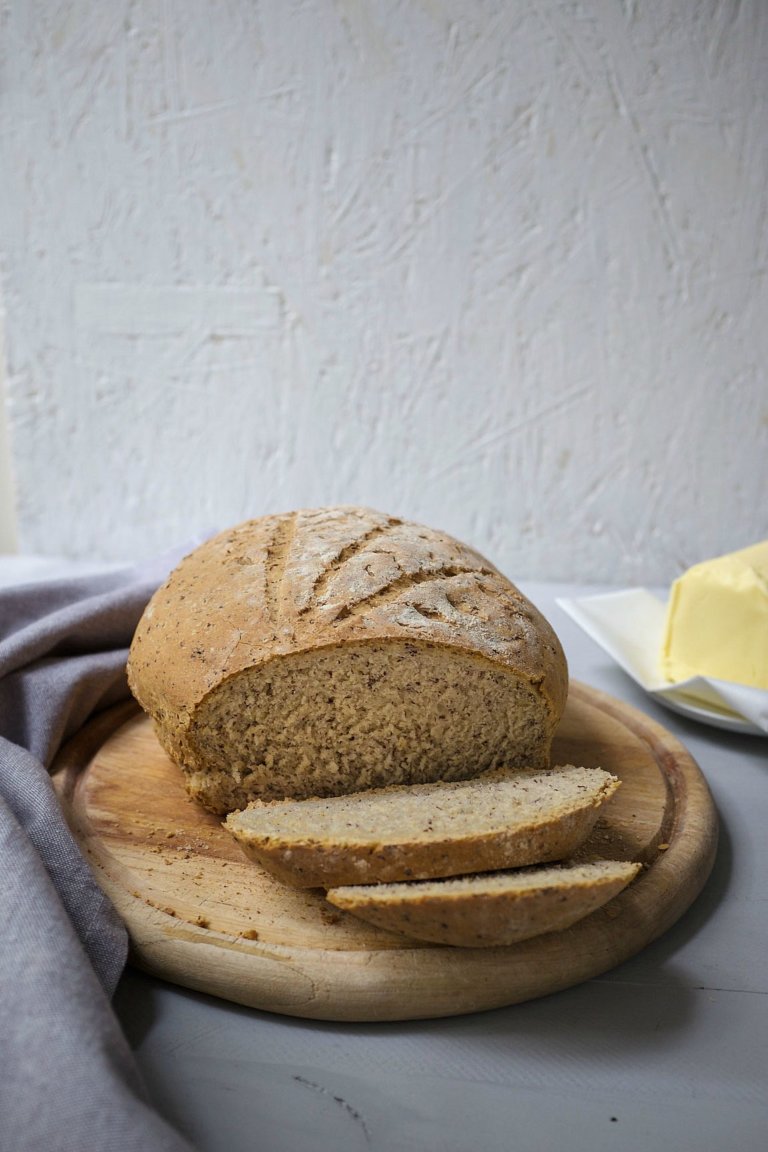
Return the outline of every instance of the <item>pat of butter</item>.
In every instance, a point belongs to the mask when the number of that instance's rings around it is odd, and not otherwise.
[[[693,566],[673,583],[667,613],[662,648],[662,670],[667,679],[674,683],[699,675],[768,689],[768,540],[750,547]]]

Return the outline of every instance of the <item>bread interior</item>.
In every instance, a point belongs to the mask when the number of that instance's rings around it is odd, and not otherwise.
[[[244,807],[250,800],[339,795],[372,787],[465,779],[498,765],[548,766],[551,722],[546,702],[535,687],[508,670],[475,655],[422,642],[379,640],[286,655],[234,675],[215,688],[198,707],[186,733],[183,759],[190,791],[210,809],[221,813]]]

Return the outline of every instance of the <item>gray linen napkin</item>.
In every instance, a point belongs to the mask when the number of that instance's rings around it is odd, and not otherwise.
[[[190,1147],[151,1107],[132,1055],[109,1003],[127,959],[127,934],[106,897],[101,892],[68,829],[47,772],[62,742],[75,733],[92,713],[129,696],[125,672],[128,644],[147,600],[181,553],[147,565],[0,589],[0,1152],[189,1152]]]

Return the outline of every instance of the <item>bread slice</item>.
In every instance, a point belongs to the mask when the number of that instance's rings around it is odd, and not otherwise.
[[[327,899],[335,906],[379,927],[430,943],[472,948],[510,945],[546,933],[562,931],[606,904],[634,879],[642,865],[615,861],[602,861],[578,865],[548,867],[474,875],[452,879],[364,886],[338,886],[327,891]]]
[[[241,812],[229,815],[225,824],[247,854],[284,882],[300,887],[326,887],[451,876],[563,859],[571,855],[591,831],[600,809],[619,785],[618,779],[603,770],[570,765],[548,770],[500,769],[472,781],[391,787],[360,792],[344,797],[314,798],[298,801],[254,802]]]
[[[474,550],[439,531],[361,507],[332,507],[301,510],[248,521],[214,537],[184,559],[150,601],[135,632],[129,656],[128,677],[132,692],[153,719],[160,743],[184,772],[189,793],[209,809],[221,814],[245,807],[248,801],[338,795],[375,787],[472,778],[501,765],[548,766],[553,734],[566,703],[568,678],[564,651],[549,623],[507,578]]]

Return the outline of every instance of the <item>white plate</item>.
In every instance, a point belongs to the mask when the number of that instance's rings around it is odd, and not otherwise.
[[[675,712],[698,721],[729,731],[763,736],[767,734],[741,716],[729,710],[716,710],[691,699],[687,699],[681,694],[655,692],[650,694],[662,705]]]
[[[705,677],[697,677],[672,686],[662,678],[659,668],[658,655],[660,651],[667,604],[645,589],[637,588],[577,599],[557,599],[558,605],[623,668],[626,673],[658,702],[676,712],[701,722],[729,731],[768,736],[768,691]]]

